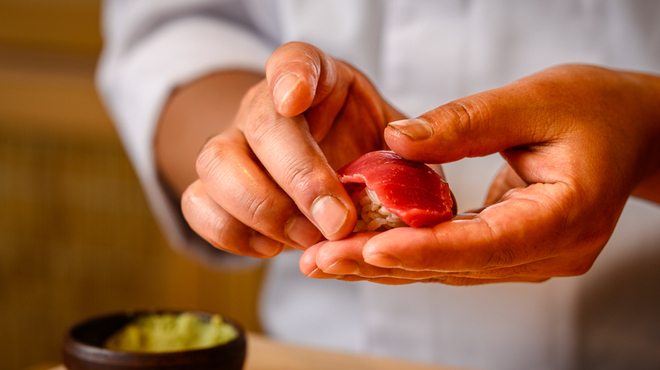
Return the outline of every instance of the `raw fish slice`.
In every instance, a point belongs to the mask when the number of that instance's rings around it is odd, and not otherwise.
[[[369,213],[375,214],[371,209],[375,210],[381,205],[387,210],[379,213],[386,215],[388,211],[397,216],[406,224],[412,227],[431,226],[451,219],[453,215],[452,210],[453,202],[448,184],[442,179],[440,175],[424,164],[407,161],[392,151],[374,151],[364,155],[340,169],[338,173],[342,182],[355,201],[364,203],[364,187],[370,190],[370,194],[375,194],[380,204],[372,206]],[[362,210],[360,206],[358,213]]]

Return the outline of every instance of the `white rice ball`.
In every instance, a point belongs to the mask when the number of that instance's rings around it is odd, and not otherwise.
[[[397,227],[402,227],[407,226],[399,217],[383,207],[375,192],[365,187],[360,191],[353,192],[352,198],[358,213],[358,219],[355,227],[354,232],[371,231],[385,231]]]

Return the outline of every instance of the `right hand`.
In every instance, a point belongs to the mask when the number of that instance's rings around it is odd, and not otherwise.
[[[337,176],[335,170],[366,152],[386,148],[382,133],[388,122],[405,118],[382,99],[367,78],[350,65],[332,58],[313,46],[301,43],[289,43],[278,48],[266,62],[266,79],[252,88],[244,97],[233,125],[223,133],[210,139],[198,156],[197,165],[198,180],[188,187],[182,198],[183,214],[193,230],[217,248],[236,254],[262,258],[275,257],[286,245],[303,250],[323,239],[338,240],[352,233],[357,216],[351,200]]]
[[[637,195],[653,201],[660,201],[660,151],[657,146],[660,135],[660,77],[585,65],[567,65],[554,67],[499,88],[475,94],[438,107],[415,119],[390,123],[384,136],[392,149],[406,159],[427,163],[444,163],[500,152],[509,165],[500,173],[488,197],[490,205],[477,214],[461,217],[426,228],[396,228],[382,233],[358,234],[340,241],[328,241],[308,249],[300,259],[301,270],[310,277],[367,280],[388,284],[424,281],[460,285],[508,282],[537,282],[560,276],[577,276],[588,271],[609,239],[630,195]]]

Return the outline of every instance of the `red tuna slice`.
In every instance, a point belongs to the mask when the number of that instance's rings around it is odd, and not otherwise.
[[[451,219],[453,202],[448,184],[442,179],[440,175],[424,164],[408,161],[391,151],[374,151],[364,155],[340,169],[338,173],[347,190],[350,194],[362,185],[375,192],[383,206],[411,227],[431,226]]]

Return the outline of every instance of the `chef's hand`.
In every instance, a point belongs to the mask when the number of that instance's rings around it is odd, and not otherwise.
[[[216,247],[236,254],[264,258],[275,256],[286,246],[304,249],[324,238],[335,240],[351,234],[357,216],[352,201],[337,177],[335,170],[366,152],[385,148],[382,134],[387,122],[405,118],[384,101],[365,77],[351,66],[328,56],[316,48],[302,43],[291,43],[278,48],[266,63],[266,79],[251,89],[244,98],[233,125],[221,134],[210,139],[199,155],[197,161],[198,180],[188,187],[182,198],[183,214],[193,230]]]
[[[442,163],[499,152],[509,162],[494,184],[489,195],[490,205],[477,214],[460,216],[431,228],[400,228],[377,234],[355,234],[345,240],[321,243],[307,250],[300,261],[301,270],[310,277],[356,280],[366,279],[387,284],[395,284],[424,281],[461,285],[511,281],[544,281],[551,277],[581,275],[589,270],[611,235],[628,197],[632,194],[660,203],[660,78],[581,65],[554,67],[504,87],[470,96],[439,107],[415,119],[390,123],[384,134],[390,148],[409,160],[431,163]]]

